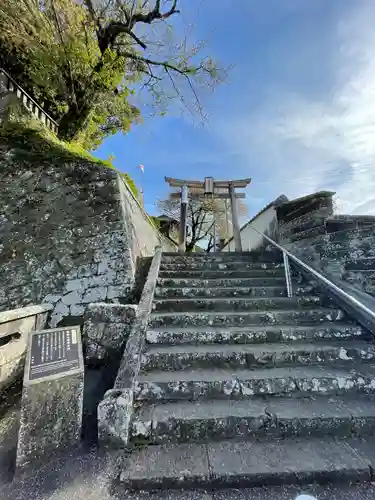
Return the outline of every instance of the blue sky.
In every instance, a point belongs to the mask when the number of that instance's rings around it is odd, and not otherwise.
[[[218,179],[252,177],[252,182],[246,191],[250,217],[270,201],[283,193],[292,198],[323,189],[337,190],[339,209],[341,213],[375,214],[375,0],[223,0],[181,0],[182,23],[193,21],[196,38],[207,40],[209,53],[224,66],[233,65],[226,83],[218,87],[212,95],[205,92],[201,98],[210,121],[204,125],[173,108],[165,118],[144,117],[144,123],[133,128],[127,136],[120,134],[107,139],[96,153],[102,159],[115,154],[115,166],[131,175],[137,184],[144,187],[146,210],[156,214],[155,201],[165,197],[168,190],[164,180],[164,175],[182,178],[202,178],[207,175]],[[145,165],[144,177],[136,167],[141,163]]]

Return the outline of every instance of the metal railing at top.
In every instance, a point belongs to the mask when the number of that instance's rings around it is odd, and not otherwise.
[[[329,288],[330,290],[334,292],[342,299],[354,307],[359,308],[362,312],[371,317],[372,320],[375,320],[375,312],[371,309],[370,309],[357,299],[343,290],[327,278],[294,255],[289,251],[262,232],[253,227],[252,229],[260,235],[266,240],[282,252],[285,269],[285,277],[288,297],[292,297],[293,293],[290,270],[289,259],[290,259]]]
[[[55,133],[57,133],[58,129],[58,125],[38,104],[28,93],[19,86],[16,82],[4,69],[0,68],[0,96],[2,88],[17,95],[17,96],[23,104],[34,116],[45,124],[49,129]]]

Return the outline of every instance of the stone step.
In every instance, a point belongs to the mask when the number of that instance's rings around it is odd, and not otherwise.
[[[358,220],[360,219],[350,216],[344,216],[334,216],[327,219],[326,224],[327,228],[327,232],[331,233],[341,231],[356,230],[363,231],[370,230],[370,231],[375,229],[375,218],[372,216],[366,217],[366,219]]]
[[[186,297],[182,298],[166,298],[153,301],[153,310],[157,312],[165,311],[168,312],[183,312],[206,311],[267,311],[270,309],[284,309],[315,307],[323,304],[323,300],[320,297],[312,295],[304,295],[306,296],[286,297],[259,297],[253,298],[249,297],[233,298],[220,297],[212,298],[202,298],[196,297],[190,298]]]
[[[242,278],[225,278],[227,277],[206,279],[201,277],[191,278],[162,278],[159,276],[157,280],[157,286],[168,287],[187,287],[191,288],[196,287],[214,288],[221,287],[229,287],[233,288],[238,286],[243,287],[268,286],[285,286],[285,277],[264,277]]]
[[[364,393],[369,394],[375,394],[375,366],[368,363],[360,365],[347,362],[345,368],[316,366],[290,367],[249,370],[200,369],[171,371],[155,371],[140,375],[135,385],[134,394],[136,400],[152,402],[189,400],[190,401],[221,399],[244,399],[256,396],[284,396],[303,397],[320,394],[327,395],[336,395]]]
[[[369,248],[369,249],[361,247],[351,247],[347,246],[346,248],[336,249],[327,248],[323,248],[320,253],[320,257],[323,259],[340,260],[345,260],[343,261],[354,259],[371,258],[375,258],[375,240],[374,243],[374,247]]]
[[[375,239],[375,230],[367,231],[339,231],[332,233],[320,234],[306,238],[299,242],[297,247],[302,249],[312,247],[312,246],[318,250],[322,250],[323,248],[335,250],[343,250],[355,246],[361,248],[368,249],[373,247]]]
[[[320,227],[325,226],[325,217],[319,216],[320,217],[311,218],[305,221],[299,221],[295,220],[292,224],[291,222],[287,225],[283,225],[281,229],[281,234],[285,237],[289,237],[304,231],[312,229],[316,227]]]
[[[303,246],[299,247],[302,250],[307,250],[312,247],[321,254],[322,257],[333,258],[340,258],[349,256],[351,258],[359,258],[368,256],[371,257],[375,256],[375,251],[374,247],[375,243],[375,235],[371,237],[367,237],[362,239],[354,239],[353,241],[349,239],[335,242],[326,241],[326,237],[329,238],[327,234],[322,241],[322,239],[313,241],[313,239],[304,241]],[[304,245],[307,241],[308,245]]]
[[[312,308],[307,309],[274,310],[271,312],[261,312],[257,311],[247,312],[231,312],[233,311],[211,312],[182,313],[166,312],[152,313],[149,322],[149,329],[158,328],[165,326],[177,326],[181,327],[198,326],[222,327],[229,326],[261,325],[292,324],[318,324],[321,322],[334,321],[344,321],[345,315],[341,310],[332,308]]]
[[[280,225],[280,229],[289,228],[313,220],[320,219],[325,221],[331,214],[329,210],[319,209],[303,214],[298,217],[294,217],[287,222],[282,222]]]
[[[147,343],[154,345],[178,345],[195,344],[193,345],[222,343],[233,344],[251,344],[285,342],[293,342],[314,340],[353,339],[363,338],[367,340],[373,339],[372,335],[359,326],[354,324],[323,322],[317,325],[289,325],[275,326],[271,325],[228,328],[211,328],[206,326],[177,329],[168,329],[161,327],[160,329],[148,330],[146,335]]]
[[[375,270],[369,270],[365,271],[361,270],[346,270],[343,274],[343,278],[350,282],[371,282],[375,281]]]
[[[214,298],[215,297],[277,297],[286,296],[286,288],[284,283],[284,286],[269,286],[247,287],[217,287],[213,288],[201,287],[194,287],[190,288],[184,287],[156,287],[154,295],[155,298],[169,298],[176,297],[174,298],[193,297],[201,298],[208,297]]]
[[[290,438],[285,440],[263,441],[230,440],[206,443],[154,445],[133,452],[124,464],[118,480],[118,486],[126,490],[160,490],[197,488],[210,490],[218,488],[233,487],[238,488],[253,486],[322,483],[346,483],[350,484],[361,481],[371,482],[371,451],[361,453],[346,443],[327,436],[324,440],[317,438]],[[277,497],[267,497],[267,500],[277,500]],[[186,498],[194,498],[187,493]],[[220,498],[233,498],[225,495]]]
[[[375,257],[359,258],[350,258],[350,257],[345,260],[345,266],[346,270],[365,271],[372,270],[370,271],[375,271]]]
[[[176,278],[178,279],[195,278],[203,279],[208,278],[219,279],[242,278],[240,279],[249,278],[260,278],[279,277],[283,278],[285,275],[284,269],[280,267],[281,268],[265,269],[239,270],[235,271],[227,270],[187,270],[173,270],[175,271],[160,270],[159,275],[160,278]]]
[[[191,262],[191,260],[186,259],[185,262],[175,262],[161,263],[160,271],[193,271],[202,270],[227,271],[240,269],[249,271],[252,270],[273,269],[284,268],[284,264],[281,262],[261,262],[257,261],[253,262],[244,260],[245,261],[214,262],[196,261]]]
[[[292,437],[323,436],[346,438],[354,436],[365,437],[372,435],[375,427],[375,401],[364,398],[358,397],[354,399],[335,397],[330,398],[322,396],[298,399],[290,398],[274,398],[269,401],[258,399],[250,400],[223,400],[169,403],[141,407],[135,416],[132,426],[132,442],[152,444],[194,442],[203,442],[228,439],[248,439],[255,438],[270,439]]]
[[[337,342],[264,344],[256,345],[247,344],[229,345],[205,345],[197,346],[191,345],[169,346],[150,346],[142,358],[141,368],[143,372],[158,370],[174,371],[200,368],[249,369],[320,364],[321,365],[338,361],[342,363],[355,361],[360,362],[375,360],[375,344],[366,342],[338,341]]]
[[[310,238],[315,237],[319,235],[324,235],[326,232],[325,224],[320,226],[317,226],[294,234],[287,237],[287,239],[293,242],[303,240],[306,238]]]
[[[331,257],[327,258],[322,256],[320,261],[320,265],[324,268],[331,265],[338,265],[347,272],[355,272],[364,273],[370,276],[375,274],[375,257],[370,257],[356,258],[350,257],[348,254],[344,257],[339,258],[341,259]]]
[[[375,236],[375,227],[358,229],[348,230],[344,230],[332,232],[327,233],[328,239],[331,243],[346,242],[350,240],[355,239],[360,240],[364,238]]]
[[[216,262],[247,261],[245,262],[252,261],[269,262],[278,261],[282,262],[282,256],[280,251],[275,248],[272,248],[268,250],[245,252],[232,252],[188,253],[183,254],[175,253],[162,253],[162,264],[166,263],[197,262]]]

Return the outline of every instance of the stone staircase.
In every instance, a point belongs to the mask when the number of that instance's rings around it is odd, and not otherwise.
[[[119,485],[128,490],[156,490],[164,488],[216,488],[338,481],[371,481],[375,462],[375,443],[372,439],[375,421],[375,349],[371,336],[328,300],[316,294],[310,284],[302,284],[294,277],[294,297],[287,298],[282,260],[278,251],[263,252],[181,255],[163,254],[147,335],[147,347],[135,389],[136,409],[132,425],[132,452],[119,477]]]

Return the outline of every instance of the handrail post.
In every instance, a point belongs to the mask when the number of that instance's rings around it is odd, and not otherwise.
[[[287,294],[288,297],[292,297],[293,293],[292,286],[290,268],[288,255],[283,251],[283,258],[285,275]]]

